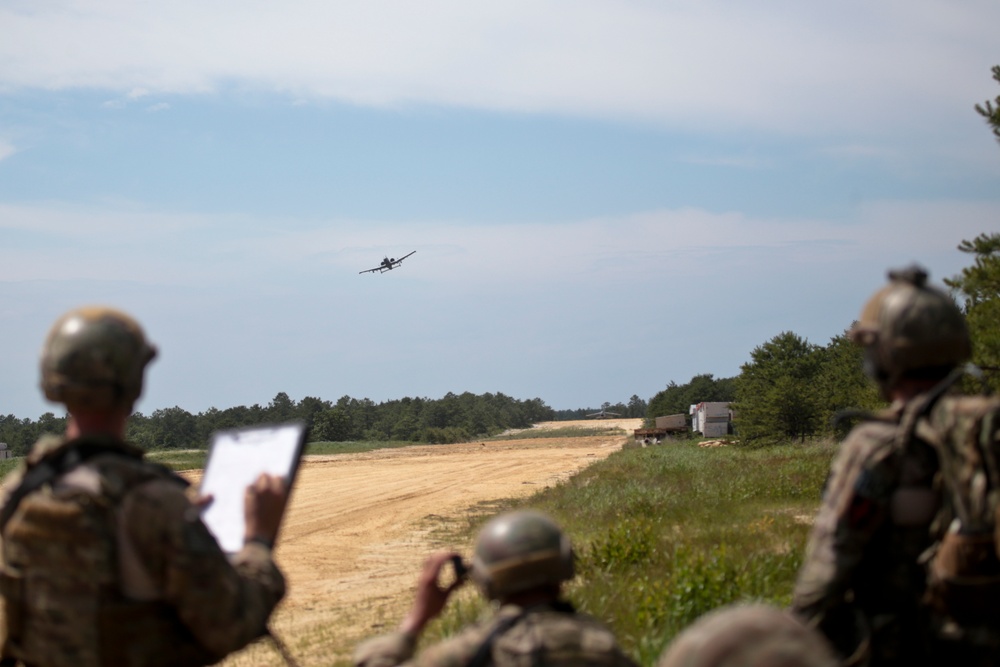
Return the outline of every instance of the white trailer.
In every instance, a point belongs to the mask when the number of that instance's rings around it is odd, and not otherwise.
[[[721,437],[728,434],[731,417],[730,402],[703,402],[692,406],[692,430],[699,432],[706,437]]]

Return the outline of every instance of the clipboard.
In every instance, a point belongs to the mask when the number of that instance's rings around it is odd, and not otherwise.
[[[280,475],[286,479],[287,488],[291,491],[305,445],[307,428],[301,421],[282,424],[216,431],[212,436],[209,452],[199,490],[200,495],[211,495],[213,500],[200,517],[226,554],[236,553],[243,547],[245,530],[244,501],[246,487],[253,483],[261,473]]]

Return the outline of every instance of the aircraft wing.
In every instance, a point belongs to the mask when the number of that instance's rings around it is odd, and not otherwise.
[[[370,269],[361,271],[358,273],[361,274],[372,272],[376,272],[376,271],[380,272],[384,268],[381,266]]]
[[[393,263],[398,265],[400,263],[405,259],[415,253],[415,251],[411,251],[411,252],[397,259],[397,260]]]

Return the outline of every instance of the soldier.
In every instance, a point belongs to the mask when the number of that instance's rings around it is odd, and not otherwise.
[[[916,267],[889,273],[890,282],[868,301],[850,335],[863,349],[865,371],[878,385],[890,408],[853,428],[835,458],[793,594],[793,610],[825,634],[848,664],[891,665],[931,664],[933,652],[940,649],[940,630],[926,601],[927,585],[926,552],[936,543],[941,501],[939,453],[928,441],[915,436],[917,425],[934,403],[947,404],[940,396],[961,373],[960,367],[971,357],[971,345],[964,318],[952,299],[942,290],[926,285],[926,272]]]
[[[576,612],[571,605],[560,597],[562,584],[574,576],[573,552],[568,538],[550,518],[533,510],[503,514],[489,521],[478,536],[470,575],[482,594],[499,605],[498,613],[488,622],[467,628],[454,637],[427,649],[414,658],[415,645],[425,625],[440,614],[452,592],[464,582],[460,578],[444,589],[438,584],[441,571],[458,554],[438,553],[427,560],[419,580],[413,606],[395,633],[364,642],[355,652],[353,663],[359,667],[387,667],[405,663],[441,667],[481,667],[489,663],[499,667],[529,664],[538,665],[597,665],[635,667],[635,663],[621,651],[612,633],[596,620]]]
[[[656,667],[837,667],[838,663],[831,648],[821,634],[808,627],[787,612],[762,604],[727,606],[707,614],[680,633],[659,658]]]
[[[45,343],[41,361],[41,384],[47,399],[65,404],[69,415],[64,436],[44,436],[31,450],[23,467],[5,480],[0,523],[3,538],[0,589],[3,599],[2,664],[23,664],[43,667],[160,666],[191,666],[211,664],[266,633],[267,618],[284,594],[284,580],[270,553],[288,492],[281,477],[262,476],[245,493],[246,544],[230,562],[199,518],[202,501],[189,500],[186,482],[164,467],[143,460],[143,451],[124,441],[127,418],[142,390],[144,369],[157,353],[137,323],[126,314],[100,306],[72,310],[56,322]]]

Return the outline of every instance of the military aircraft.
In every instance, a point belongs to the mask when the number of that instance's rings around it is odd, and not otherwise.
[[[614,417],[619,417],[621,414],[609,411],[602,407],[601,411],[599,412],[586,415],[586,417],[591,418],[595,418],[602,419]]]
[[[359,272],[359,274],[374,272],[382,273],[386,271],[391,270],[401,264],[403,260],[415,253],[415,251],[413,251],[397,259],[393,258],[385,257],[379,266]]]

